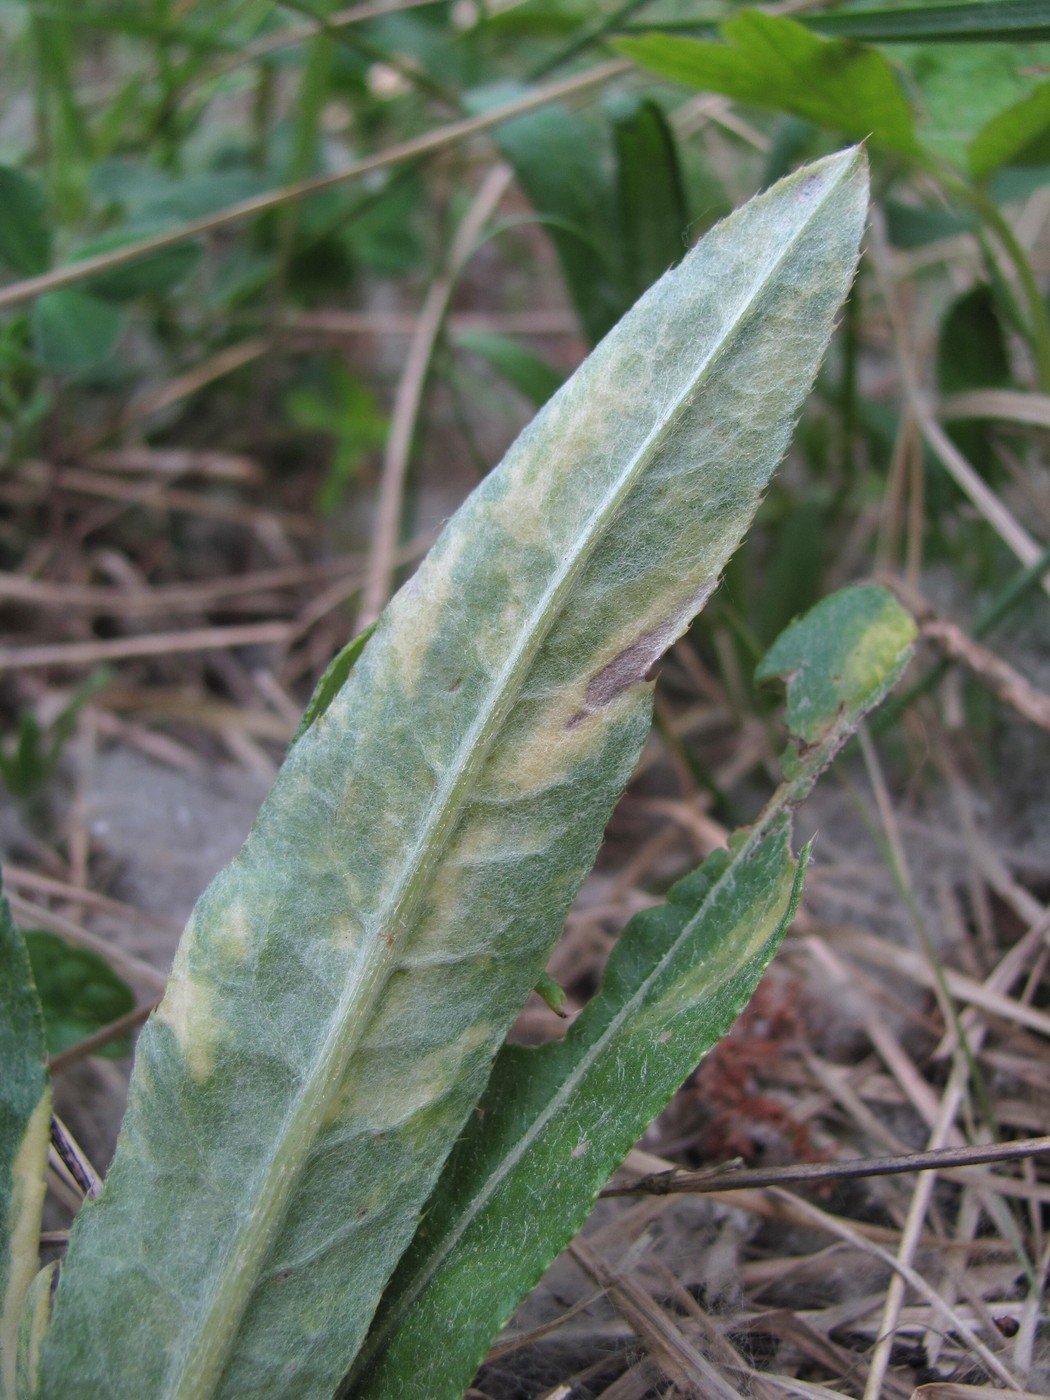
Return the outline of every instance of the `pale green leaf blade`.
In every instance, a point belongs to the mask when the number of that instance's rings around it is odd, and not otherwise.
[[[15,1398],[18,1337],[25,1296],[39,1267],[38,1246],[50,1128],[50,1085],[47,1071],[43,1024],[24,941],[12,922],[7,901],[0,896],[0,1396],[10,1400]]]
[[[487,1090],[446,1166],[412,1245],[400,1263],[344,1393],[356,1400],[458,1400],[497,1329],[584,1220],[606,1179],[699,1060],[725,1033],[749,998],[794,914],[807,856],[791,859],[788,816],[863,717],[898,680],[910,657],[915,624],[884,588],[860,587],[840,590],[786,630],[761,665],[766,677],[788,674],[788,722],[800,751],[789,750],[788,777],[755,824],[672,889],[667,905],[636,915],[615,946],[601,988],[562,1040],[536,1050],[508,1046],[499,1055]]]
[[[863,156],[852,150],[800,171],[711,232],[677,270],[659,281],[554,398],[448,526],[424,565],[388,608],[339,693],[295,744],[243,851],[203,895],[180,947],[167,996],[140,1038],[128,1114],[105,1192],[79,1215],[41,1359],[41,1395],[59,1400],[73,1375],[82,1391],[155,1400],[220,1395],[325,1396],[341,1381],[455,1137],[482,1089],[493,1054],[541,969],[646,735],[651,703],[649,669],[707,598],[785,447],[852,275],[867,202]]]

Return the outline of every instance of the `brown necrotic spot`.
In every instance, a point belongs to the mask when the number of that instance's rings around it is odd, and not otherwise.
[[[605,665],[589,681],[585,695],[585,705],[568,720],[566,728],[574,728],[590,714],[608,705],[631,686],[654,680],[657,664],[671,641],[665,628],[644,634]]]

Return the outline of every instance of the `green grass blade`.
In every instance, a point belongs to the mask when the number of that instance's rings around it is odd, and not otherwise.
[[[607,145],[603,131],[592,119],[561,106],[551,106],[506,124],[496,134],[497,145],[514,170],[515,177],[538,214],[547,222],[568,290],[589,343],[593,345],[613,326],[631,303],[631,295],[621,277],[614,189],[608,171]]]
[[[483,1087],[494,1053],[540,971],[646,736],[651,708],[650,668],[709,596],[784,449],[853,273],[868,194],[863,155],[851,150],[800,171],[720,225],[615,328],[458,512],[419,571],[387,609],[338,694],[294,746],[242,852],[203,895],[181,943],[166,997],[140,1037],[127,1117],[105,1191],[78,1216],[41,1361],[41,1397],[67,1397],[70,1388],[109,1397],[320,1396],[333,1392],[352,1361],[387,1278],[410,1239],[443,1161]]]
[[[5,1400],[15,1400],[18,1340],[24,1301],[39,1267],[38,1245],[50,1127],[50,1085],[47,1071],[43,1024],[23,938],[13,925],[6,899],[0,898],[0,1133],[0,1395]]]
[[[788,815],[869,709],[881,700],[909,660],[915,625],[885,589],[848,588],[824,601],[785,631],[760,665],[760,676],[788,675],[788,718],[798,749],[789,750],[787,779],[756,823],[673,888],[667,904],[633,918],[614,949],[600,990],[563,1039],[536,1050],[509,1046],[501,1052],[483,1100],[457,1145],[414,1239],[385,1295],[379,1315],[345,1392],[356,1400],[458,1400],[498,1328],[587,1216],[600,1187],[699,1060],[725,1033],[749,998],[795,913],[806,859],[791,858]]]
[[[618,209],[624,244],[625,281],[637,296],[670,267],[680,261],[685,250],[689,221],[675,137],[661,109],[653,101],[640,101],[615,115],[613,130],[617,160]]]
[[[803,22],[827,37],[849,38],[856,41],[891,43],[940,42],[1019,43],[1050,39],[1050,21],[1044,0],[999,0],[991,5],[985,0],[976,3],[927,5],[908,9],[857,11],[849,13],[812,14],[804,17]]]
[[[909,9],[860,10],[844,13],[821,12],[799,15],[800,24],[826,37],[873,43],[963,42],[980,43],[1017,43],[1050,40],[1050,21],[1044,0],[975,0],[974,3],[927,5]],[[706,37],[718,31],[715,22],[671,21],[660,25],[638,21],[622,28],[624,33],[641,30]]]

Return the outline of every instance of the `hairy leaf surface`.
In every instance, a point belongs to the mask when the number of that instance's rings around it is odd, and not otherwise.
[[[451,522],[418,572],[388,607],[339,692],[296,742],[242,852],[204,893],[180,945],[166,997],[140,1038],[128,1114],[105,1192],[79,1215],[41,1360],[41,1395],[65,1400],[71,1376],[81,1393],[112,1397],[325,1396],[340,1384],[453,1141],[483,1088],[493,1055],[540,970],[646,736],[651,704],[650,668],[708,597],[784,448],[853,272],[867,198],[863,157],[852,150],[800,171],[714,229],[677,269],[660,280],[563,387]]]
[[[0,896],[0,1398],[15,1400],[18,1338],[24,1300],[39,1267],[38,1246],[50,1127],[50,1085],[47,1071],[43,1023],[24,940],[12,922],[7,900]]]
[[[672,888],[667,904],[636,915],[625,928],[609,960],[602,986],[563,1039],[535,1050],[511,1045],[500,1052],[485,1094],[448,1162],[414,1239],[386,1291],[375,1323],[344,1393],[356,1400],[459,1400],[497,1329],[584,1220],[609,1175],[700,1059],[724,1035],[747,1002],[794,915],[807,857],[791,858],[788,815],[866,712],[895,684],[910,656],[915,625],[885,589],[845,588],[787,629],[761,664],[760,679],[788,674],[788,723],[804,754],[788,750],[788,777],[757,822]]]

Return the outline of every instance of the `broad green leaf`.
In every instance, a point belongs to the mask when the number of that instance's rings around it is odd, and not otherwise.
[[[982,179],[1003,165],[1045,165],[1050,163],[1050,82],[1044,82],[1019,101],[993,116],[977,133],[969,147],[970,170],[976,178]]]
[[[24,942],[12,922],[7,901],[0,896],[0,1128],[0,1396],[7,1400],[15,1398],[18,1340],[24,1301],[39,1267],[38,1247],[50,1129],[50,1090],[42,1020]]]
[[[49,373],[73,376],[84,376],[105,366],[114,353],[123,328],[123,318],[120,309],[87,292],[72,287],[43,294],[33,305],[31,319],[34,348],[42,368]]]
[[[640,295],[650,284],[681,259],[686,248],[689,222],[674,136],[660,108],[652,101],[634,102],[614,118],[613,129],[616,152],[620,223],[623,230],[625,280],[634,295]]]
[[[615,42],[622,54],[662,77],[760,107],[783,111],[853,138],[869,137],[873,143],[910,156],[917,153],[911,111],[891,65],[882,54],[847,41],[820,39],[794,20],[747,10],[721,25],[722,43],[654,34]]]
[[[608,1176],[701,1058],[726,1032],[752,993],[795,912],[806,860],[791,858],[788,815],[863,716],[898,678],[909,657],[914,625],[885,589],[848,589],[819,605],[790,631],[789,716],[803,714],[807,739],[802,767],[777,792],[757,823],[672,888],[667,904],[631,920],[612,953],[601,988],[562,1040],[534,1050],[508,1046],[499,1055],[488,1088],[447,1164],[412,1244],[394,1276],[345,1393],[357,1400],[458,1400],[498,1328],[587,1216]]]
[[[646,736],[651,709],[650,668],[710,595],[786,444],[854,269],[867,198],[863,156],[851,150],[800,171],[711,231],[676,271],[662,278],[564,386],[452,520],[423,565],[386,610],[339,693],[294,746],[242,852],[203,895],[180,945],[167,994],[140,1037],[125,1126],[104,1193],[78,1215],[41,1360],[41,1397],[66,1397],[72,1376],[81,1392],[154,1399],[254,1394],[313,1397],[332,1393],[351,1363],[379,1297],[515,1014],[536,981]]]
[[[12,167],[0,166],[0,261],[20,276],[31,276],[47,270],[51,257],[51,232],[47,217],[47,202],[44,190],[34,178]]]
[[[976,389],[1009,387],[1013,381],[1007,328],[992,286],[979,284],[955,300],[943,316],[937,339],[937,388],[945,396]],[[978,422],[953,422],[949,428],[950,436],[968,460],[988,482],[997,482],[1005,473],[999,454],[991,440],[987,424]]]
[[[47,1053],[52,1056],[62,1053],[134,1008],[135,998],[132,990],[102,958],[86,949],[73,947],[52,933],[39,930],[28,930],[23,933],[44,1019]],[[98,1053],[109,1058],[119,1058],[131,1054],[131,1039],[124,1038],[102,1048]]]
[[[263,193],[268,187],[267,172],[244,166],[229,168],[216,172],[185,176],[175,176],[144,163],[127,159],[114,159],[102,162],[91,174],[91,186],[94,193],[125,208],[134,227],[150,231],[203,217],[239,200]]]
[[[483,358],[517,391],[539,408],[558,390],[564,377],[544,359],[518,341],[508,336],[493,332],[462,330],[454,334],[455,345]]]
[[[883,205],[888,235],[892,244],[900,249],[913,249],[972,230],[976,224],[976,217],[963,215],[942,206],[930,205],[915,206],[892,200],[886,200]]]
[[[1006,331],[993,291],[987,284],[978,284],[954,301],[943,318],[938,336],[937,359],[937,387],[945,395],[977,388],[1007,388],[1013,382]]]
[[[200,261],[203,249],[201,242],[188,242],[147,255],[112,271],[92,278],[83,284],[85,291],[104,300],[123,301],[146,295],[156,295],[173,290],[191,274]],[[135,243],[152,230],[137,227],[134,231],[127,230],[111,233],[80,246],[70,256],[70,261],[75,261]]]
[[[972,160],[971,141],[989,124],[995,121],[1000,113],[1027,98],[1034,86],[1030,70],[1044,68],[1050,60],[1050,46],[1043,44],[972,44],[954,45],[938,43],[903,47],[897,51],[919,93],[920,114],[919,129],[924,148],[962,168],[969,168]]]

